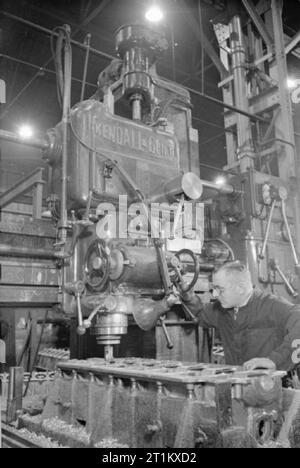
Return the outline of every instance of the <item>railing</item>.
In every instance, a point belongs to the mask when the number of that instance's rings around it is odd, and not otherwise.
[[[43,168],[38,168],[31,174],[26,176],[17,182],[10,188],[0,195],[0,209],[2,209],[6,206],[13,202],[19,197],[32,190],[33,190],[33,218],[38,219],[42,219],[42,209],[43,187],[45,183],[43,179]]]

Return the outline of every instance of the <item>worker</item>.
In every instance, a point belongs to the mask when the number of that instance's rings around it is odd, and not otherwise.
[[[226,263],[213,274],[213,296],[218,301],[203,305],[199,297],[193,292],[183,293],[182,300],[197,317],[201,327],[216,328],[219,332],[224,349],[226,365],[243,365],[246,371],[260,368],[284,370],[288,371],[294,368],[300,355],[296,348],[300,346],[300,306],[290,303],[284,299],[262,291],[253,287],[250,273],[246,266],[240,261]]]

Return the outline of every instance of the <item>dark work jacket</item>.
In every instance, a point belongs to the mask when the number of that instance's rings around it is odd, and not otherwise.
[[[294,360],[298,357],[300,363],[300,349],[300,306],[292,304],[282,298],[277,297],[271,294],[265,293],[255,289],[247,305],[240,307],[235,320],[233,309],[223,309],[219,302],[203,305],[198,297],[198,317],[200,327],[213,327],[219,330],[225,355],[226,364],[235,365],[241,365],[250,359],[263,357],[271,359],[276,365],[277,369],[284,370],[289,370],[299,363]],[[195,301],[192,301],[193,308],[195,313]]]

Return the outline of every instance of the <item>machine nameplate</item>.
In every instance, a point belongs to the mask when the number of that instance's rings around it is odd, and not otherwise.
[[[118,117],[110,115],[102,110],[102,113],[97,112],[92,118],[91,134],[93,135],[93,147],[101,152],[105,151],[127,154],[136,159],[140,159],[144,157],[148,160],[151,156],[151,160],[160,164],[166,164],[175,163],[177,167],[179,164],[179,146],[176,138],[161,131]]]

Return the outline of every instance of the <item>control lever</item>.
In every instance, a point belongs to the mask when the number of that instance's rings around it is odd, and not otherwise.
[[[171,340],[165,323],[165,317],[160,317],[160,320],[163,331],[167,342],[167,348],[169,349],[173,349],[174,345]]]
[[[93,310],[89,316],[88,318],[83,321],[83,326],[86,330],[87,329],[91,328],[93,319],[101,310],[101,308],[104,313],[106,309],[105,308],[102,304],[98,304]]]
[[[181,306],[182,306],[184,310],[192,321],[193,321],[194,324],[197,324],[198,322],[197,318],[196,318],[187,305],[183,302],[181,302]]]
[[[281,269],[278,263],[274,258],[270,263],[270,266],[275,272],[276,270],[284,282],[288,290],[294,298],[298,297],[298,294],[292,286],[286,276]]]
[[[161,239],[154,239],[154,244],[156,251],[159,268],[161,275],[166,296],[169,296],[172,291],[172,284],[169,273],[168,268],[166,257],[162,248],[163,243],[162,243]]]
[[[288,236],[288,237],[292,252],[296,268],[299,268],[299,261],[295,247],[291,232],[289,224],[287,219],[286,212],[286,208],[285,201],[286,200],[282,199],[282,213],[284,222]]]
[[[71,294],[75,296],[76,304],[77,305],[78,321],[77,334],[80,335],[84,335],[86,332],[86,328],[83,323],[83,319],[81,306],[81,302],[80,298],[83,293],[85,289],[85,285],[82,281],[78,281],[76,282],[70,283],[66,283],[64,287],[64,290],[69,294]]]
[[[78,315],[78,321],[77,334],[80,335],[84,335],[86,332],[86,330],[84,326],[83,325],[82,309],[81,308],[80,293],[78,292],[76,292],[75,296],[76,300]]]
[[[265,234],[263,243],[259,256],[260,259],[264,259],[265,255],[265,252],[269,235],[271,225],[273,214],[275,208],[276,202],[275,198],[272,203],[268,219],[267,226]]]

